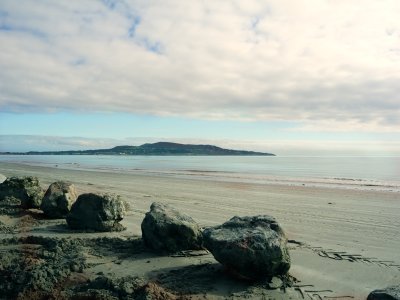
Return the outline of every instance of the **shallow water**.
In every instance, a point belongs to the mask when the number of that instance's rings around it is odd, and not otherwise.
[[[289,157],[241,156],[131,156],[79,155],[42,155],[32,156],[10,155],[0,155],[0,162],[8,162],[68,169],[78,169],[102,171],[143,173],[170,176],[186,177],[216,180],[228,180],[263,183],[268,182],[300,184],[329,185],[360,187],[371,189],[400,190],[400,157]]]

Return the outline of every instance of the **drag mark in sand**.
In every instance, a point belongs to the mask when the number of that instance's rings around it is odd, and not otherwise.
[[[395,263],[394,261],[388,260],[380,260],[375,257],[366,257],[360,254],[351,254],[344,251],[337,251],[330,249],[324,249],[321,247],[315,247],[308,245],[305,243],[294,240],[289,240],[288,243],[296,244],[300,247],[304,248],[309,249],[316,253],[321,257],[327,258],[335,260],[346,260],[350,262],[358,262],[375,264],[383,267],[394,268],[400,270],[400,265]]]

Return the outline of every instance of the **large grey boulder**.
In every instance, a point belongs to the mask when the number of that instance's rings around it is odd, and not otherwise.
[[[400,300],[400,286],[393,286],[383,289],[379,290],[375,290],[371,292],[368,296],[367,300]]]
[[[43,191],[40,185],[37,177],[30,177],[12,177],[8,178],[0,184],[0,201],[8,197],[13,197],[19,199],[21,202],[21,206],[25,208],[39,208],[43,197]]]
[[[260,216],[240,217],[236,216],[221,225],[205,229],[203,233],[204,245],[213,255],[216,259],[235,275],[241,278],[250,280],[269,279],[277,275],[283,275],[287,273],[290,267],[290,258],[287,246],[287,240],[282,229],[273,217],[265,215]]]
[[[66,219],[68,226],[73,229],[101,231],[120,231],[125,228],[119,223],[125,215],[126,211],[124,202],[118,195],[108,194],[99,195],[91,193],[81,194],[72,206],[71,210]]]
[[[160,252],[175,252],[183,250],[196,249],[202,249],[202,234],[199,226],[191,217],[179,212],[170,206],[162,203],[155,202],[150,206],[150,211],[146,213],[145,217],[141,225],[142,233],[142,237],[146,245],[150,248]]]
[[[61,181],[59,181],[51,184],[46,192],[44,196],[40,208],[44,211],[45,215],[51,218],[64,218],[69,212],[73,203],[77,200],[77,193],[74,185],[73,184]]]

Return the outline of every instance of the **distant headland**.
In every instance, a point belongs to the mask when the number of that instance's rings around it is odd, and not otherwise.
[[[211,145],[180,144],[179,143],[163,142],[158,142],[156,143],[148,143],[138,146],[118,146],[108,149],[84,150],[53,151],[40,151],[18,152],[0,152],[0,154],[7,155],[7,154],[20,155],[160,155],[158,156],[167,155],[181,155],[194,156],[198,155],[221,156],[275,156],[275,154],[251,151],[226,149]]]

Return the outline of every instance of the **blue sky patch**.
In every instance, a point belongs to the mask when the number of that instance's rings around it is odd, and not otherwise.
[[[136,30],[139,25],[141,21],[141,18],[139,17],[133,17],[133,21],[131,26],[128,30],[128,36],[130,37],[134,37],[136,32]]]
[[[75,66],[78,66],[86,64],[86,59],[84,58],[78,58],[74,60],[74,62],[73,60],[71,64]]]

